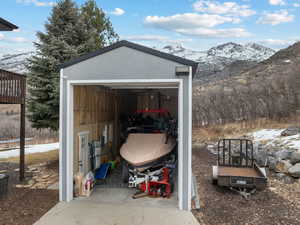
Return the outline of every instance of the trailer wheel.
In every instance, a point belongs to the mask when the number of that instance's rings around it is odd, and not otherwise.
[[[217,176],[218,172],[218,166],[213,166],[212,169],[212,183],[213,185],[217,185],[218,183],[218,174]]]
[[[215,179],[212,179],[212,183],[213,185],[217,185],[218,183],[219,182]]]
[[[123,160],[122,163],[122,179],[123,183],[128,183],[129,177],[129,169],[127,164],[125,160]]]

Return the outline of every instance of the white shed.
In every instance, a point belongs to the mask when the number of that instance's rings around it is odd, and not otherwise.
[[[86,131],[89,135],[89,140],[98,139],[105,129],[111,126],[114,130],[108,131],[112,144],[112,151],[117,152],[120,144],[119,139],[119,129],[118,118],[123,111],[130,112],[143,108],[167,108],[178,120],[178,141],[177,196],[179,209],[191,210],[192,174],[191,160],[192,152],[192,79],[198,65],[193,61],[182,58],[126,41],[120,41],[114,44],[66,63],[61,66],[60,78],[60,201],[71,201],[73,197],[73,179],[79,168],[79,147],[78,134]],[[159,95],[162,99],[155,101]]]

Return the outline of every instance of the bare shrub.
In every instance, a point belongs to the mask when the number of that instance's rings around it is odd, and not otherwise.
[[[200,93],[193,98],[193,127],[199,127],[237,122],[250,121],[260,118],[265,118],[275,120],[280,120],[295,115],[300,106],[299,101],[300,94],[299,93],[300,81],[298,72],[283,75],[277,74],[267,77],[249,78],[238,78],[223,82],[217,83],[208,87],[204,87]]]
[[[0,125],[0,140],[11,139],[15,139],[19,138],[20,134],[20,115],[0,115],[1,122]],[[50,142],[59,140],[58,139],[58,132],[51,131],[50,129],[44,129],[38,130],[34,128],[32,128],[30,123],[26,118],[26,138],[34,138],[35,142],[42,143]]]

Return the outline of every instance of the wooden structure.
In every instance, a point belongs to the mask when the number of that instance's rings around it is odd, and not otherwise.
[[[25,152],[24,153],[25,147],[25,107],[26,85],[26,76],[3,70],[0,69],[0,104],[20,104],[21,109],[20,124],[20,180],[24,180],[24,174],[25,162],[24,158]]]
[[[19,28],[15,25],[4,19],[0,17],[0,31],[11,31],[15,29],[17,29]]]

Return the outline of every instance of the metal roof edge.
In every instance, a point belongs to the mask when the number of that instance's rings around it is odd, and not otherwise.
[[[18,29],[19,28],[15,25],[6,20],[1,17],[0,18],[0,23],[4,24],[6,26],[12,30],[14,29]]]
[[[111,45],[98,50],[79,57],[66,62],[60,65],[60,69],[62,69],[73,65],[89,59],[94,57],[105,53],[120,47],[126,47],[130,48],[149,54],[165,59],[185,65],[192,66],[193,68],[193,73],[195,73],[197,68],[198,63],[194,61],[190,60],[170,54],[163,52],[141,45],[131,42],[125,40],[121,40]]]

